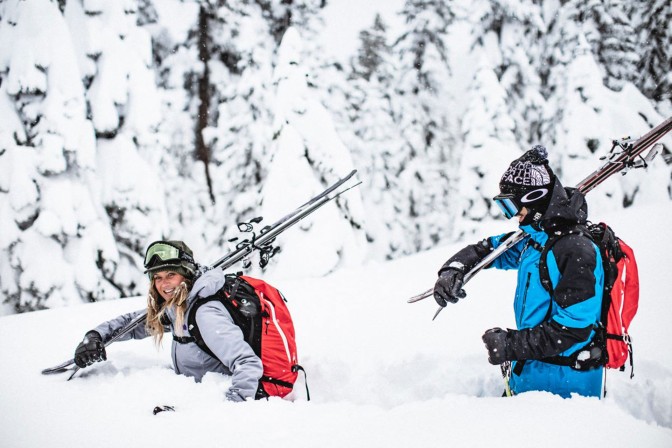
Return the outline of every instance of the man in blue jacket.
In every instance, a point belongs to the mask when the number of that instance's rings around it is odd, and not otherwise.
[[[512,361],[511,391],[515,394],[533,390],[551,392],[567,398],[573,393],[597,397],[601,395],[603,368],[594,358],[601,356],[600,350],[591,346],[600,317],[603,285],[603,268],[598,248],[581,228],[587,221],[587,206],[584,196],[576,189],[564,188],[548,165],[546,148],[536,146],[511,164],[500,180],[500,194],[493,199],[508,218],[517,217],[526,237],[494,261],[489,267],[519,270],[514,305],[517,330],[488,329],[482,337],[488,351],[489,362],[495,365]],[[434,291],[435,300],[442,306],[455,302],[466,295],[462,289],[463,276],[511,234],[490,237],[460,250],[441,267]],[[543,287],[540,277],[539,263],[542,250],[549,236],[573,230],[553,245],[546,258],[553,294]]]

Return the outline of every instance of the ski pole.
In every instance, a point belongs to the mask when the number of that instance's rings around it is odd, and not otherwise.
[[[509,381],[511,373],[511,361],[506,361],[500,365],[500,367],[505,385],[505,393],[507,397],[512,397],[512,392],[510,386],[510,381]]]

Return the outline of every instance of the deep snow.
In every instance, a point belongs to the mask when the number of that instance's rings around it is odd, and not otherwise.
[[[84,333],[102,321],[143,306],[142,297],[1,317],[0,330],[0,445],[7,448],[52,446],[123,447],[158,446],[233,447],[396,447],[471,446],[506,447],[547,446],[672,447],[672,352],[667,344],[672,306],[670,283],[672,241],[667,232],[672,221],[672,208],[666,204],[632,208],[613,216],[592,217],[608,221],[637,252],[641,279],[641,307],[631,329],[635,351],[635,378],[630,380],[627,373],[608,372],[606,399],[576,397],[566,400],[547,393],[529,393],[509,399],[499,397],[504,387],[497,367],[488,364],[480,336],[487,327],[513,325],[512,302],[515,275],[511,272],[483,271],[467,287],[468,297],[430,322],[436,306],[433,300],[407,305],[406,298],[431,286],[438,266],[461,245],[451,245],[392,262],[341,270],[327,277],[289,280],[270,279],[288,298],[296,326],[301,364],[307,369],[312,401],[306,401],[303,379],[299,381],[291,400],[276,399],[238,404],[223,401],[229,378],[207,374],[202,384],[174,374],[170,367],[169,343],[157,352],[150,339],[117,343],[108,347],[108,361],[84,370],[68,383],[66,374],[42,376],[40,370],[69,358]],[[511,229],[514,224],[501,222],[482,229],[483,236]],[[152,415],[154,406],[172,404],[177,412]]]

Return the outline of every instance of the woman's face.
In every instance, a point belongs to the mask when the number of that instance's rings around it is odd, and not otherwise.
[[[169,301],[173,296],[176,291],[176,289],[182,282],[186,280],[182,275],[171,271],[163,271],[154,274],[153,279],[155,288],[164,300]]]

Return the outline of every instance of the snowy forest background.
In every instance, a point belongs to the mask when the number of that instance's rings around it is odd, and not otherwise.
[[[331,0],[57,0],[5,0],[0,2],[0,277],[1,315],[143,294],[146,287],[141,258],[149,241],[166,238],[186,240],[202,263],[212,262],[231,249],[229,239],[239,234],[235,224],[261,214],[270,223],[355,167],[362,184],[334,207],[289,232],[282,248],[295,254],[269,266],[269,273],[322,276],[345,265],[396,258],[471,236],[478,224],[500,218],[490,199],[507,164],[535,143],[548,146],[552,165],[566,186],[575,184],[600,165],[613,137],[638,136],[672,115],[672,4],[667,0],[452,0],[405,0],[392,27],[379,15],[360,33],[358,50],[343,61],[324,49],[322,39]],[[672,195],[669,135],[662,155],[644,176],[618,177],[591,193],[591,213],[648,202],[668,206]]]

